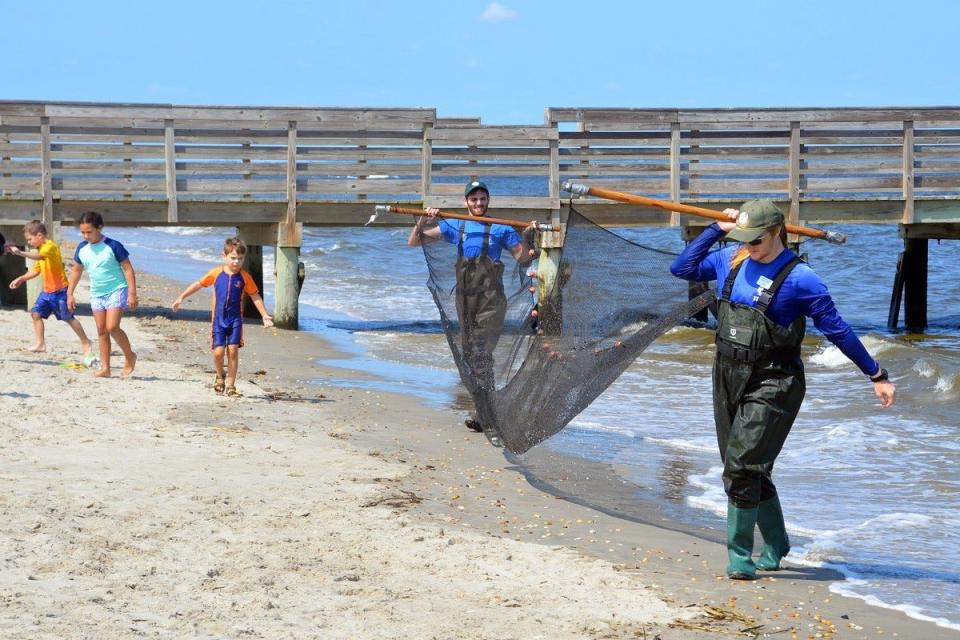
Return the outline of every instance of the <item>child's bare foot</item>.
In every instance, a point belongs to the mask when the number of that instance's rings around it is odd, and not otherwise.
[[[111,376],[111,370],[108,368],[102,368],[92,373],[93,377],[106,378]]]
[[[27,348],[27,351],[35,353],[45,352],[45,344],[39,343]]]
[[[137,361],[137,357],[136,353],[131,352],[131,357],[125,361],[125,365],[122,370],[121,375],[124,377],[130,376],[133,372]]]

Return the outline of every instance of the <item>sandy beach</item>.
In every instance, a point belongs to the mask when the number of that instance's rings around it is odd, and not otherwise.
[[[167,306],[181,286],[141,273],[141,310],[122,322],[140,359],[131,379],[96,380],[80,364],[77,341],[65,323],[47,321],[48,352],[26,353],[32,333],[26,310],[0,309],[0,358],[4,380],[0,395],[0,506],[4,568],[0,582],[0,638],[652,638],[672,639],[738,637],[811,638],[948,638],[954,632],[829,592],[836,572],[797,566],[748,584],[724,578],[725,554],[718,531],[683,531],[679,523],[639,523],[616,518],[538,489],[479,434],[467,433],[455,412],[426,407],[412,397],[323,384],[326,379],[364,376],[316,363],[338,357],[317,335],[246,326],[237,387],[244,397],[230,400],[213,392],[204,295],[190,299],[185,312],[172,317]],[[82,313],[79,319],[92,336],[93,319]]]

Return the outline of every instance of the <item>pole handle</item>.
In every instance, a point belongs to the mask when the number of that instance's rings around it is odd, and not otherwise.
[[[561,188],[576,196],[584,196],[591,195],[597,197],[628,203],[643,205],[720,221],[730,221],[729,217],[724,213],[713,210],[677,202],[661,200],[599,188],[592,188],[587,185],[568,180],[561,183]],[[847,238],[846,234],[815,228],[786,224],[786,230],[790,233],[823,240],[835,244],[844,244]]]

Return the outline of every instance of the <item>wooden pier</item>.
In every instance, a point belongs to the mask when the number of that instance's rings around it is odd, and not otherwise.
[[[23,222],[38,217],[54,229],[86,210],[101,211],[110,226],[196,225],[234,227],[254,246],[277,246],[276,318],[284,326],[297,326],[298,265],[303,225],[358,225],[367,221],[375,203],[462,208],[462,183],[477,175],[492,185],[494,209],[562,221],[560,181],[571,179],[597,186],[718,209],[763,196],[779,201],[792,224],[898,223],[905,245],[891,306],[890,327],[896,327],[901,297],[905,297],[905,324],[913,329],[926,326],[926,244],[929,239],[960,239],[960,107],[795,109],[631,109],[547,108],[542,126],[486,126],[475,118],[438,118],[434,108],[368,108],[195,107],[170,105],[0,101],[0,231],[18,240]],[[688,225],[686,215],[586,198],[576,205],[589,217],[604,225]]]

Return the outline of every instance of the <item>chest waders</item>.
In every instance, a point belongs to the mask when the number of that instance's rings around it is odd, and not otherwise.
[[[718,443],[724,467],[723,480],[728,499],[727,522],[728,576],[735,579],[753,579],[756,568],[776,570],[782,557],[790,550],[775,486],[771,478],[773,467],[797,415],[805,393],[805,383],[800,347],[805,331],[805,318],[799,317],[788,327],[782,327],[768,318],[765,313],[783,282],[800,260],[796,257],[781,268],[768,288],[761,290],[755,307],[730,301],[733,285],[742,263],[731,270],[726,279],[718,303],[717,353],[713,369],[713,400]],[[765,544],[757,563],[752,560],[754,528],[759,525]]]
[[[492,392],[495,388],[493,353],[501,333],[507,308],[502,279],[504,267],[502,263],[493,261],[488,254],[490,239],[490,227],[486,224],[480,256],[468,258],[463,255],[463,248],[466,221],[462,221],[459,228],[458,255],[456,266],[456,305],[459,319],[464,360],[470,370],[464,380],[474,380],[479,389]]]

